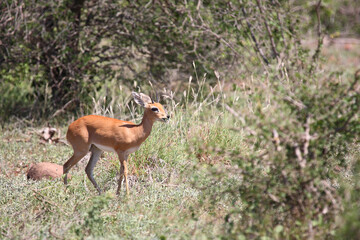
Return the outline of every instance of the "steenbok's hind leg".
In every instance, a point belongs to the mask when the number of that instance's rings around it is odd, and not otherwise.
[[[101,194],[101,191],[96,182],[93,176],[93,170],[102,153],[102,150],[101,150],[94,145],[92,145],[90,149],[91,153],[91,157],[86,167],[85,171],[89,179],[100,194]]]
[[[87,154],[87,151],[74,151],[73,155],[63,166],[63,174],[65,174],[64,179],[64,184],[67,184],[67,175],[70,169],[78,162]]]

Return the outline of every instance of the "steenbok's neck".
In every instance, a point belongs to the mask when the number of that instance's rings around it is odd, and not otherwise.
[[[147,138],[150,134],[152,129],[153,123],[154,125],[155,120],[149,113],[147,109],[145,109],[142,121],[138,126],[139,126],[139,130],[140,130],[142,134],[138,134],[143,136],[141,137]]]

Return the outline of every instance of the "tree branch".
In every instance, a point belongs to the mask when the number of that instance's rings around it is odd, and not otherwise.
[[[260,54],[260,55],[262,59],[266,65],[269,65],[269,62],[265,56],[261,48],[260,48],[255,36],[252,30],[252,27],[249,21],[245,20],[249,31],[252,39],[255,45],[255,51]],[[247,14],[243,6],[241,9],[243,14],[245,18],[247,18]]]

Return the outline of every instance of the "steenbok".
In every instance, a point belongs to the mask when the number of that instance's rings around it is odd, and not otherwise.
[[[163,106],[159,103],[154,102],[150,97],[142,93],[132,92],[135,102],[145,108],[141,124],[137,124],[130,122],[101,116],[91,115],[82,117],[70,124],[66,136],[67,140],[71,145],[74,152],[72,157],[63,165],[64,183],[67,184],[67,175],[70,169],[90,151],[91,157],[85,171],[89,179],[100,194],[102,193],[93,176],[93,170],[103,151],[116,152],[121,163],[120,176],[118,183],[117,194],[119,194],[123,178],[125,175],[126,189],[128,195],[129,191],[127,175],[128,174],[127,161],[129,154],[135,152],[151,133],[152,128],[154,121],[160,121],[165,122],[170,118]]]

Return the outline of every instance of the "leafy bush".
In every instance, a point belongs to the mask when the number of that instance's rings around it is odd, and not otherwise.
[[[305,79],[301,81],[287,81],[269,78],[266,86],[261,78],[247,83],[247,90],[237,89],[230,97],[237,100],[232,102],[230,109],[242,124],[244,133],[243,142],[248,151],[244,153],[238,148],[233,149],[228,145],[216,144],[217,148],[211,148],[199,138],[195,141],[203,143],[196,152],[202,152],[204,148],[209,152],[207,156],[215,155],[220,159],[226,157],[237,167],[228,168],[219,164],[211,167],[204,174],[211,180],[196,185],[203,190],[203,208],[207,205],[215,206],[221,202],[232,203],[233,207],[229,209],[223,221],[224,225],[223,233],[225,238],[241,235],[247,238],[271,237],[279,239],[296,237],[300,239],[307,238],[334,237],[338,224],[335,218],[341,213],[344,202],[335,184],[343,178],[338,173],[338,169],[348,169],[352,166],[346,159],[349,155],[349,151],[360,132],[359,124],[360,96],[357,86],[359,79],[340,81],[348,75],[326,77],[319,74],[312,79]],[[244,103],[248,103],[248,110],[244,110]],[[356,214],[349,217],[350,219],[357,218]],[[356,228],[349,225],[350,231]],[[252,94],[245,94],[246,90]],[[202,168],[196,168],[199,172]]]
[[[195,64],[200,77],[206,73],[215,85],[214,69],[221,71],[230,68],[243,74],[267,71],[269,64],[283,62],[290,72],[296,71],[291,56],[298,45],[297,32],[298,19],[289,14],[289,6],[283,2],[237,1],[224,2],[220,1],[176,2],[170,1],[122,1],[116,2],[104,0],[99,4],[95,1],[86,1],[76,0],[55,2],[43,1],[32,2],[24,0],[19,2],[2,2],[3,16],[0,23],[2,34],[0,66],[9,77],[31,85],[31,92],[28,97],[32,100],[32,105],[22,111],[22,116],[43,117],[58,116],[66,111],[74,112],[85,111],[92,103],[91,99],[105,82],[112,81],[133,87],[145,80],[153,82],[159,87],[159,83],[167,83],[177,81],[187,81],[187,76],[193,72],[191,63]],[[27,66],[30,79],[17,76],[11,69],[16,69],[22,66]],[[4,115],[20,115],[11,106]],[[8,81],[8,77],[1,76],[2,82]]]

